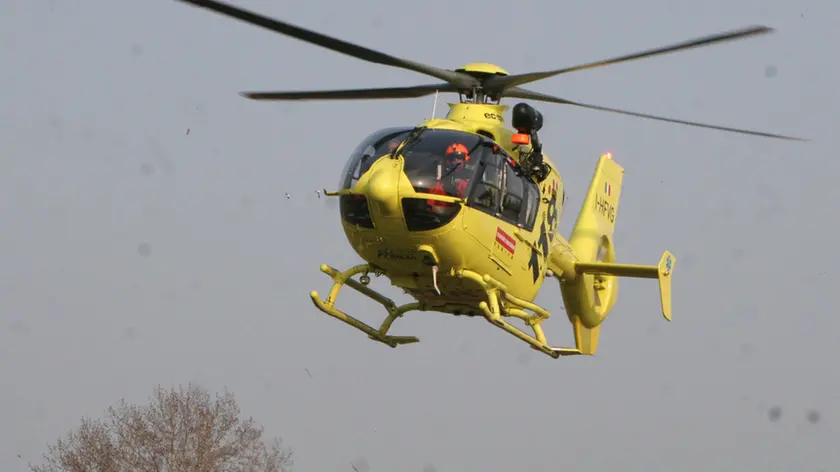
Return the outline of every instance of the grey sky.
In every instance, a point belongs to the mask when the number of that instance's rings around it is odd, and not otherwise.
[[[197,381],[212,389],[232,388],[246,410],[296,449],[298,471],[348,471],[350,460],[364,459],[372,472],[421,470],[431,463],[438,471],[672,470],[813,471],[836,469],[840,421],[836,301],[836,211],[831,195],[838,176],[836,133],[840,68],[828,44],[839,44],[840,3],[829,1],[733,0],[605,2],[428,1],[416,6],[384,0],[282,2],[239,0],[237,4],[403,57],[450,68],[474,61],[494,61],[514,73],[572,65],[759,22],[780,29],[774,35],[541,81],[533,89],[590,103],[813,138],[813,143],[793,143],[723,133],[538,103],[547,120],[541,137],[564,177],[570,197],[560,228],[567,236],[600,153],[611,150],[626,169],[617,233],[618,257],[624,262],[655,263],[666,247],[677,255],[672,324],[660,318],[655,282],[623,280],[618,305],[605,324],[597,357],[553,360],[482,321],[418,313],[396,323],[393,333],[420,336],[421,343],[391,350],[315,310],[307,293],[330,287],[318,264],[344,268],[358,261],[341,232],[337,210],[313,191],[335,186],[347,155],[367,133],[386,126],[415,123],[431,115],[432,99],[372,102],[268,104],[243,100],[238,91],[404,85],[429,81],[418,74],[368,64],[169,0],[3,1],[0,7],[0,152],[4,165],[0,177],[0,299],[4,302],[0,339],[0,470],[20,470],[44,450],[45,444],[120,398],[144,402],[154,386]],[[554,344],[573,341],[556,284],[548,283],[537,300],[555,315],[544,326]],[[341,306],[371,321],[384,316],[379,307],[348,292]],[[780,421],[769,422],[767,412],[775,404],[784,409]],[[805,420],[811,408],[823,415],[816,425]]]

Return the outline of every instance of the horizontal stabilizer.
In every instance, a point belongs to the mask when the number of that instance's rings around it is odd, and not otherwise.
[[[663,318],[671,322],[671,276],[673,272],[676,259],[670,252],[666,250],[657,266],[598,262],[576,262],[574,266],[577,274],[604,274],[622,277],[658,279]]]

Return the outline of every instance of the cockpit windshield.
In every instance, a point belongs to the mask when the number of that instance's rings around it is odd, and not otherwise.
[[[463,198],[467,196],[471,183],[474,179],[479,164],[491,150],[493,143],[487,139],[480,136],[460,131],[441,129],[427,129],[413,139],[409,140],[400,152],[404,159],[404,171],[416,192],[437,194]]]
[[[353,188],[361,176],[380,158],[396,149],[410,133],[414,129],[410,127],[391,127],[374,132],[362,141],[351,154],[342,173],[339,188],[343,190]]]

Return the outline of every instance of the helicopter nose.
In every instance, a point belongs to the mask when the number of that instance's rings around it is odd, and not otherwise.
[[[394,219],[401,219],[401,210],[399,202],[398,188],[400,173],[399,162],[395,160],[391,162],[384,162],[372,169],[367,185],[367,196],[374,213],[381,218]]]

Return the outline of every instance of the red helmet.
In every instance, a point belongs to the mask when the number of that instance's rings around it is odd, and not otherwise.
[[[453,143],[447,148],[446,153],[447,158],[451,156],[453,157],[462,159],[466,161],[470,159],[469,152],[468,148],[464,144],[460,143]]]

